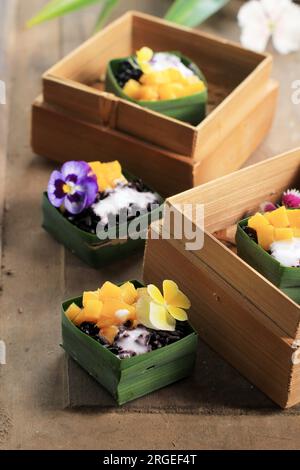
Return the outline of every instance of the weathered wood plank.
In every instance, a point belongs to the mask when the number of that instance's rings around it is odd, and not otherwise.
[[[4,87],[0,84],[2,93],[6,91],[6,96],[0,97],[0,260],[2,256],[2,233],[3,223],[4,201],[5,176],[6,164],[6,151],[8,126],[7,125],[9,104],[7,103],[8,97],[8,87],[10,75],[10,54],[11,54],[15,37],[14,30],[14,24],[16,1],[11,0],[9,4],[8,0],[0,0],[0,9],[1,13],[0,18],[0,81],[4,82]]]
[[[13,425],[9,441],[12,446],[23,445],[31,414],[35,413],[35,409],[51,399],[53,406],[58,405],[60,397],[59,383],[55,383],[57,355],[53,355],[53,351],[57,351],[60,334],[59,315],[59,300],[62,295],[63,281],[63,249],[41,230],[40,209],[41,193],[46,184],[50,168],[47,162],[42,162],[32,155],[29,143],[30,127],[30,103],[40,88],[40,76],[47,65],[59,58],[59,23],[52,23],[29,32],[24,29],[24,24],[30,13],[44,5],[44,0],[32,0],[27,2],[19,1],[17,7],[16,41],[14,46],[13,79],[13,91],[10,96],[9,105],[10,120],[8,137],[7,168],[5,180],[5,198],[9,208],[5,215],[5,226],[3,242],[2,272],[3,278],[3,291],[0,301],[1,334],[7,345],[7,363],[1,376],[1,390]],[[51,385],[56,387],[56,394]]]
[[[98,273],[87,269],[71,255],[66,254],[66,270],[63,269],[64,250],[40,229],[39,199],[53,165],[34,158],[29,148],[29,113],[31,101],[41,91],[40,76],[45,70],[86,38],[94,23],[98,7],[85,10],[62,21],[46,24],[29,31],[23,29],[24,21],[44,4],[46,0],[18,0],[17,44],[14,53],[13,79],[14,95],[9,107],[11,111],[6,194],[11,209],[5,217],[4,292],[0,302],[0,331],[8,345],[8,364],[0,370],[0,409],[0,432],[2,423],[11,423],[9,438],[5,442],[0,440],[0,447],[34,449],[51,448],[86,449],[97,448],[110,449],[123,448],[175,448],[179,449],[220,448],[300,448],[300,426],[298,417],[278,415],[274,412],[266,418],[262,416],[235,416],[234,420],[229,416],[196,416],[153,414],[106,414],[78,412],[72,413],[61,411],[62,389],[61,353],[58,347],[60,335],[59,302],[61,298],[98,284],[105,278],[120,279],[139,275],[140,256],[121,265],[115,265]],[[289,100],[290,82],[299,66],[299,54],[286,57],[275,56],[275,75],[283,81],[280,110],[270,136],[255,157],[257,159],[275,154],[297,143],[298,137],[296,125],[299,121],[299,110]],[[232,39],[238,39],[238,31],[235,20],[238,2],[233,0],[222,12],[204,26],[204,30],[215,32]],[[126,9],[135,8],[162,15],[170,0],[128,0],[114,13],[115,18]],[[15,272],[13,276],[8,275],[9,268]],[[219,374],[224,373],[221,360]],[[11,6],[13,0],[3,0]],[[23,308],[23,314],[18,313],[18,307]],[[293,429],[293,435],[288,433],[287,429]],[[206,367],[213,365],[208,361]]]

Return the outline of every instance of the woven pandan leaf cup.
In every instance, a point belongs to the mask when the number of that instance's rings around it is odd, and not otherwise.
[[[237,248],[237,254],[245,261],[297,303],[300,303],[300,268],[283,266],[278,261],[247,235],[247,233],[242,229],[247,226],[249,218],[246,218],[237,224],[236,240]]]
[[[193,125],[198,125],[206,116],[206,107],[208,99],[208,93],[207,88],[201,92],[190,95],[185,97],[169,100],[150,101],[136,100],[132,99],[125,93],[118,83],[116,78],[116,74],[119,64],[125,61],[132,60],[133,56],[111,60],[108,65],[106,76],[106,91],[110,92],[119,97],[139,105],[183,122],[187,122]],[[171,52],[180,57],[184,65],[191,67],[194,72],[200,79],[206,83],[206,80],[203,74],[197,66],[197,65],[185,56],[178,52]]]
[[[197,334],[191,325],[187,323],[187,332],[186,336],[174,343],[144,354],[126,359],[120,359],[110,351],[81,331],[68,319],[65,312],[73,302],[82,308],[82,297],[76,297],[63,302],[61,308],[63,349],[85,370],[113,396],[119,406],[137,398],[148,394],[186,377],[192,374],[196,358],[198,339]],[[145,286],[137,280],[131,281],[137,288]]]

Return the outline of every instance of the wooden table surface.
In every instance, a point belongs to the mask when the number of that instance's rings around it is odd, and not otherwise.
[[[0,448],[26,449],[57,448],[77,449],[160,448],[298,448],[300,444],[300,423],[298,417],[275,413],[270,416],[205,416],[165,414],[124,414],[82,410],[73,412],[62,409],[63,397],[62,353],[58,345],[60,338],[60,300],[97,286],[105,279],[119,280],[141,277],[142,254],[98,272],[89,269],[50,238],[41,228],[40,198],[54,164],[32,154],[29,141],[30,129],[30,104],[41,89],[41,73],[88,37],[95,19],[96,8],[90,8],[58,21],[54,21],[28,31],[24,27],[25,20],[45,4],[44,0],[0,0],[0,80],[5,79],[9,87],[8,104],[0,107],[0,210],[2,263],[1,272],[0,321],[0,339],[5,340],[7,347],[7,364],[0,367]],[[293,81],[300,78],[300,53],[287,56],[275,55],[274,77],[280,80],[281,88],[278,109],[273,128],[268,137],[248,163],[264,159],[300,145],[300,105],[293,104],[291,98]],[[236,16],[239,1],[233,0],[223,11],[205,24],[204,29],[232,39],[238,39]],[[134,8],[160,15],[165,11],[169,2],[165,0],[132,1],[123,2],[115,16],[127,9]],[[9,130],[5,131],[6,116],[9,120]]]

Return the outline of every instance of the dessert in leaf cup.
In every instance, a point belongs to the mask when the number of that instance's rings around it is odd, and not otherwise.
[[[106,89],[125,99],[132,101],[140,105],[174,118],[188,122],[195,125],[199,124],[204,118],[206,114],[206,106],[208,95],[206,82],[202,73],[192,61],[177,52],[154,52],[148,47],[142,47],[135,55],[122,59],[115,59],[109,62],[106,79]]]
[[[100,267],[113,259],[126,254],[144,244],[145,238],[149,223],[160,217],[163,201],[159,195],[147,186],[141,180],[130,175],[124,175],[120,163],[115,161],[109,163],[76,161],[69,161],[62,165],[61,169],[53,171],[50,177],[47,190],[43,198],[43,212],[44,218],[43,225],[46,230],[85,261],[95,267]],[[130,240],[129,228],[132,221],[140,222],[141,233],[139,238]]]
[[[191,305],[189,299],[178,287],[176,283],[166,279],[163,283],[163,291],[151,284],[146,287],[137,281],[129,281],[119,285],[107,281],[98,290],[85,292],[80,298],[71,299],[63,304],[62,311],[63,347],[75,360],[111,392],[120,404],[159,388],[186,376],[192,372],[196,356],[197,336],[188,321],[187,311]],[[124,368],[124,378],[122,372]]]
[[[241,257],[266,277],[299,304],[300,300],[300,262],[300,192],[296,189],[290,189],[283,193],[279,205],[272,202],[263,202],[260,207],[260,212],[256,213],[252,216],[239,222],[236,237],[238,253]]]

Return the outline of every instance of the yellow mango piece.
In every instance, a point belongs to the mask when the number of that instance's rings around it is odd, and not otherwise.
[[[185,96],[185,86],[182,84],[178,82],[173,82],[169,84],[170,87],[174,93],[177,99],[178,98]]]
[[[142,85],[141,88],[140,100],[147,101],[156,101],[160,98],[159,97],[157,86]]]
[[[113,299],[121,299],[122,295],[122,292],[119,286],[116,285],[109,281],[106,281],[102,286],[98,292],[99,298],[99,299],[104,300],[108,298]]]
[[[204,85],[204,83],[199,77],[195,75],[190,75],[192,76],[184,77],[185,79],[185,83],[188,85],[194,85],[199,83],[203,83]]]
[[[99,300],[99,298],[98,291],[87,291],[83,293],[83,300],[82,302],[84,307],[88,304],[86,303],[92,300]]]
[[[148,47],[145,46],[143,47],[137,51],[136,52],[137,61],[140,62],[148,62],[152,59],[153,55],[154,54],[152,49]]]
[[[103,163],[102,166],[105,177],[112,187],[116,187],[114,186],[119,182],[123,181],[124,183],[128,181],[127,180],[122,173],[122,167],[118,160],[107,163]]]
[[[168,84],[164,84],[159,86],[158,90],[159,94],[159,99],[162,100],[170,100],[175,99],[177,98],[175,90],[172,88],[170,83]]]
[[[284,228],[289,226],[289,221],[286,208],[283,206],[271,212],[270,213],[269,219],[271,224],[276,228]]]
[[[84,308],[82,309],[80,314],[75,318],[74,323],[75,325],[79,326],[81,323],[86,322],[95,323],[95,324],[99,321],[101,313],[103,307],[103,303],[101,301],[97,300],[89,300]]]
[[[289,222],[290,226],[295,228],[299,228],[300,230],[300,209],[295,209],[293,210],[287,210],[287,215]]]
[[[296,228],[294,227],[292,228],[293,232],[293,236],[297,238],[300,238],[300,228]]]
[[[184,91],[184,96],[188,96],[205,91],[206,87],[204,83],[205,82],[200,81],[199,82],[185,86]]]
[[[153,70],[151,65],[147,62],[139,62],[140,69],[141,69],[144,74],[148,74],[152,72]]]
[[[141,90],[141,86],[139,82],[133,79],[129,79],[126,83],[123,88],[123,92],[131,98],[137,100],[141,99],[140,98]]]
[[[259,226],[256,230],[257,234],[258,242],[261,247],[266,250],[269,250],[271,244],[273,243],[274,239],[274,227],[270,225],[261,225],[263,226]]]
[[[97,182],[99,190],[100,191],[104,191],[111,188],[109,181],[108,181],[103,172],[103,165],[102,163],[98,161],[99,162],[90,162],[89,164],[93,172],[96,176],[97,178]]]
[[[117,335],[119,330],[117,326],[112,325],[112,326],[105,327],[100,330],[100,335],[104,337],[110,344],[114,344],[113,343]]]
[[[69,319],[69,320],[73,322],[78,315],[80,314],[82,309],[74,303],[72,303],[68,308],[65,313],[65,314]]]
[[[185,95],[185,88],[183,84],[178,82],[173,82],[171,83],[165,84],[160,86],[159,89],[159,96],[161,100],[165,100],[176,99],[181,97]]]
[[[274,231],[274,240],[277,241],[287,240],[293,238],[293,230],[290,228],[275,228]]]
[[[248,222],[248,226],[253,229],[257,231],[258,231],[259,228],[265,226],[270,225],[270,224],[266,218],[260,213],[256,213],[255,215],[249,218]]]
[[[98,174],[97,177],[98,188],[100,192],[103,192],[109,189],[111,189],[111,185],[110,184],[105,177],[105,175],[103,174]]]
[[[136,289],[132,283],[131,282],[127,282],[120,287],[121,291],[122,300],[126,303],[130,305],[131,305],[135,302],[136,302],[138,294]]]
[[[272,223],[270,221],[270,217],[271,211],[269,212],[267,212],[262,215],[265,217],[269,224]]]
[[[129,320],[135,320],[136,316],[136,311],[135,307],[115,298],[111,298],[105,300],[103,304],[103,308],[102,309],[100,318],[97,325],[100,329],[104,327],[115,325],[119,325],[124,323]]]
[[[142,75],[140,79],[140,83],[144,85],[154,86],[170,82],[169,74],[168,74],[166,70],[162,71],[154,71],[150,73]]]
[[[102,165],[100,161],[96,161],[94,162],[89,162],[89,166],[90,166],[92,170],[96,175],[102,171]]]
[[[167,71],[170,82],[177,82],[182,83],[183,81],[186,82],[185,78],[179,70],[175,68],[169,68],[171,69],[167,69]]]

